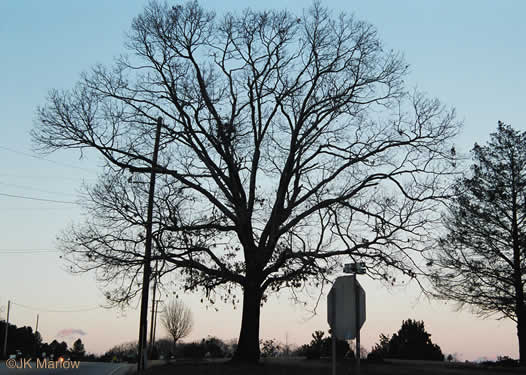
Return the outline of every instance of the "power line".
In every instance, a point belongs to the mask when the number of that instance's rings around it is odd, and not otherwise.
[[[39,156],[24,152],[9,148],[10,147],[2,146],[0,144],[0,149],[1,149],[18,154],[33,158],[38,160],[42,160],[58,165],[74,169],[84,170],[89,172],[91,173],[95,173],[95,169],[89,168],[81,167],[66,163],[60,162],[54,160]]]
[[[0,182],[0,184],[13,187],[29,190],[41,192],[49,194],[65,195],[72,196],[76,196],[73,194],[47,190],[32,187],[28,186],[10,183],[2,182]]]
[[[51,252],[46,252],[48,253],[43,252],[35,253],[4,253],[0,252],[0,257],[5,256],[3,257],[14,256],[22,255],[27,256],[32,255],[30,256],[39,255],[52,255]]]
[[[58,210],[71,209],[71,207],[67,207],[63,206],[62,207],[56,206],[54,207],[0,207],[0,211],[13,210],[19,211],[24,210]]]
[[[85,179],[87,178],[83,177],[76,178],[64,176],[50,175],[38,175],[34,174],[28,175],[20,174],[4,173],[0,173],[0,176],[5,177],[10,177],[26,179],[37,180],[49,179],[54,180],[61,180],[75,182],[79,182],[79,179],[90,181],[92,177]]]
[[[0,249],[0,252],[5,251],[57,251],[57,249],[21,249],[3,248],[5,249]]]
[[[53,255],[57,253],[56,251],[51,252],[51,251],[46,252],[42,251],[40,252],[0,252],[0,257],[3,256],[22,256],[49,255]]]
[[[3,248],[5,249],[0,249],[0,256],[33,255],[48,255],[55,254],[60,251],[56,249],[39,249],[35,248],[31,249],[23,249]]]
[[[68,310],[58,310],[35,307],[11,302],[11,304],[30,310],[42,312],[61,313],[70,313],[83,312],[96,310],[101,308],[100,306],[92,307],[81,308]]]
[[[57,203],[69,204],[73,204],[75,205],[78,203],[71,201],[65,201],[48,199],[31,197],[18,195],[9,194],[0,192],[0,196],[4,196],[14,198],[25,199],[39,201],[43,201]]]
[[[56,252],[59,250],[55,249],[9,249],[5,248],[7,249],[0,249],[0,254],[24,254],[29,253],[33,254],[40,253],[45,253]]]

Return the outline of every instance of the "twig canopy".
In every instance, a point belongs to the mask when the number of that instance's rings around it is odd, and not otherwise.
[[[317,2],[299,16],[286,11],[245,11],[217,16],[193,1],[174,7],[153,2],[134,20],[127,47],[133,55],[119,58],[113,67],[96,66],[70,91],[52,91],[47,104],[38,110],[38,124],[32,135],[46,151],[66,148],[95,149],[112,169],[90,193],[88,223],[65,233],[63,244],[67,253],[74,256],[74,264],[99,269],[106,280],[130,276],[115,300],[124,301],[131,295],[139,261],[144,200],[125,174],[132,171],[134,178],[151,170],[152,135],[157,117],[164,118],[157,174],[162,181],[157,185],[154,258],[164,261],[165,270],[182,268],[186,289],[204,288],[207,294],[221,286],[228,294],[235,285],[241,286],[258,310],[254,318],[259,326],[259,307],[269,291],[304,288],[306,282],[323,283],[334,269],[337,256],[348,256],[367,262],[370,276],[392,280],[391,270],[396,269],[412,277],[419,272],[414,256],[424,250],[428,227],[438,219],[437,202],[448,194],[448,178],[453,170],[455,156],[449,151],[459,126],[453,111],[419,93],[407,94],[403,80],[408,68],[400,54],[384,49],[373,26],[344,14],[335,17]]]
[[[191,310],[186,306],[179,299],[175,299],[166,304],[162,312],[161,323],[173,339],[175,344],[181,339],[189,335],[193,327],[193,318]]]

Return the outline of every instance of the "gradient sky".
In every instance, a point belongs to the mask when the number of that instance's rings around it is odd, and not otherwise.
[[[49,88],[71,88],[81,72],[98,63],[110,64],[113,58],[124,51],[123,44],[132,19],[145,5],[146,1],[76,1],[2,0],[0,4],[0,168],[0,193],[66,201],[76,200],[81,181],[95,181],[101,163],[92,157],[80,160],[78,153],[60,152],[44,157],[34,157],[29,132],[33,125],[36,107],[43,104]],[[524,45],[526,2],[520,1],[349,1],[325,0],[324,4],[332,9],[350,12],[376,26],[387,47],[403,52],[411,67],[407,82],[409,87],[417,87],[456,109],[465,126],[458,140],[457,149],[466,153],[476,142],[484,143],[500,119],[520,130],[526,130],[525,73],[526,49]],[[56,235],[69,224],[80,220],[79,209],[73,204],[35,201],[0,196],[0,316],[5,317],[6,300],[13,300],[10,321],[17,325],[35,325],[36,313],[40,314],[40,331],[47,342],[56,338],[71,343],[80,336],[89,352],[101,353],[116,344],[137,339],[138,311],[133,308],[125,311],[97,309],[80,312],[52,312],[91,309],[105,302],[93,275],[72,276],[54,250]],[[461,359],[494,358],[498,355],[518,356],[515,326],[511,321],[482,320],[467,312],[456,312],[452,303],[432,302],[421,296],[416,285],[387,289],[381,284],[362,277],[362,284],[367,293],[367,320],[362,331],[362,344],[369,350],[377,340],[380,333],[393,334],[407,318],[424,320],[434,342],[440,345],[444,353],[457,353]],[[270,301],[262,310],[261,336],[303,345],[310,340],[311,333],[318,328],[327,331],[324,295],[315,317],[302,306],[292,304],[286,292]],[[238,337],[241,311],[220,305],[220,312],[206,310],[199,302],[200,296],[185,296],[185,302],[193,309],[196,325],[188,341],[214,335],[226,340]],[[281,0],[243,1],[201,1],[219,12],[250,6],[257,8],[286,8],[299,12],[310,2]]]

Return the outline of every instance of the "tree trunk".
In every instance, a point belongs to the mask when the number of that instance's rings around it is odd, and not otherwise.
[[[173,358],[176,358],[177,342],[177,340],[174,340],[173,343],[172,348],[173,350],[171,351],[172,353]],[[169,358],[167,359],[172,359],[170,358]]]
[[[521,366],[526,366],[526,307],[523,307],[521,312],[517,317],[517,331],[519,346],[519,361]]]
[[[260,355],[259,340],[260,318],[260,308],[262,293],[259,286],[246,286],[243,295],[243,303],[242,320],[240,334],[236,351],[232,361],[255,363],[259,361]]]

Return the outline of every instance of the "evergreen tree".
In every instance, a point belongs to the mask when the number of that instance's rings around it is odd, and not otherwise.
[[[377,343],[367,358],[373,359],[384,358],[391,358],[415,360],[431,360],[444,361],[444,356],[439,346],[432,343],[431,336],[425,329],[424,322],[410,319],[402,322],[402,325],[398,332],[391,337],[380,334],[380,343]]]
[[[439,239],[436,256],[430,264],[437,297],[456,301],[462,306],[472,307],[478,313],[483,316],[495,315],[499,318],[509,318],[516,322],[521,364],[526,366],[526,309],[525,296],[526,274],[526,132],[519,132],[499,121],[497,132],[492,134],[489,142],[484,147],[476,144],[473,149],[473,163],[470,176],[458,181],[455,198],[451,201],[448,212],[444,220],[446,235]]]
[[[76,358],[83,357],[85,354],[85,348],[80,338],[76,340],[73,345],[72,353]]]

